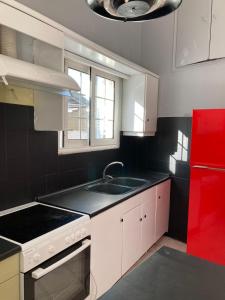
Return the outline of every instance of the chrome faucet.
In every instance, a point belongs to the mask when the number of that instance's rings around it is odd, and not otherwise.
[[[121,162],[117,161],[110,163],[104,168],[103,173],[103,180],[110,179],[114,178],[110,175],[106,175],[106,173],[107,169],[113,165],[118,164],[122,166],[123,168],[124,166],[125,165]]]

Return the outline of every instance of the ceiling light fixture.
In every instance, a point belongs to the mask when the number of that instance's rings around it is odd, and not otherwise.
[[[179,7],[183,0],[86,0],[86,2],[93,12],[105,18],[121,21],[130,21],[137,22],[144,21],[161,17],[169,14],[174,11]]]

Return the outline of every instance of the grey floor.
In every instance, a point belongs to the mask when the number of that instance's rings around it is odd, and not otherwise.
[[[187,248],[186,244],[168,237],[164,236],[156,243],[156,244],[152,246],[148,252],[134,265],[129,271],[131,271],[145,260],[149,258],[150,257],[162,247],[165,246],[178,250],[182,252],[186,252]]]

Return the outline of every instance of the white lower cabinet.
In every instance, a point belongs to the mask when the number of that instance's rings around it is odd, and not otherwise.
[[[123,248],[122,255],[122,274],[126,273],[138,260],[142,255],[141,250],[141,219],[142,221],[141,214],[141,205],[139,205],[123,215],[123,245],[122,250]]]
[[[142,216],[141,237],[141,253],[143,254],[148,251],[151,246],[156,242],[155,230],[156,230],[155,226],[156,226],[155,220],[156,208],[156,187],[152,187],[154,188],[148,189],[145,193],[146,197],[143,199],[142,208],[141,206],[142,212]]]
[[[91,285],[91,292],[96,294],[98,298],[113,286],[149,249],[168,229],[169,206],[170,190],[170,179],[164,183],[160,184],[130,198],[122,203],[92,218],[92,229],[91,236],[92,240],[91,253],[91,270],[93,278]]]
[[[91,289],[92,293],[96,293],[98,297],[103,294],[118,281],[121,276],[122,250],[122,230],[120,212],[122,206],[118,205],[97,216],[92,219],[91,237],[92,241],[91,250],[91,270],[94,280],[91,280]]]
[[[168,233],[169,218],[170,198],[170,190],[171,184],[170,180],[168,180],[158,185],[156,191],[156,240],[157,240],[163,236],[167,231]]]

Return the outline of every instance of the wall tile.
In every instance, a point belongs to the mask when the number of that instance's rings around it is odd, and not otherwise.
[[[187,180],[180,178],[176,177],[172,177],[171,194],[170,213],[169,236],[171,236],[177,239],[185,242],[187,238],[187,232],[188,210],[189,188],[189,180]]]
[[[69,187],[99,178],[105,165],[113,160],[119,160],[119,150],[111,150],[59,156],[58,153],[58,134],[55,132],[45,132],[35,131],[33,123],[34,115],[34,111],[32,107],[7,104],[0,104],[0,210],[6,209],[15,206],[32,201],[39,195],[54,192],[63,188]]]

